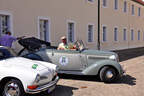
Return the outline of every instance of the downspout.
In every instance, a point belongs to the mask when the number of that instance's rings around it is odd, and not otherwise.
[[[98,39],[97,44],[98,42],[97,47],[99,51],[100,49],[100,0],[98,0]]]

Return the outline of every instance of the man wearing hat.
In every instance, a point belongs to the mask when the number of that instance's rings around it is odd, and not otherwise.
[[[60,43],[57,49],[60,50],[65,50],[70,49],[68,47],[67,40],[65,36],[62,36],[61,39],[62,43]]]

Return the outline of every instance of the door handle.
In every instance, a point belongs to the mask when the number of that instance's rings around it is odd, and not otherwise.
[[[52,51],[52,56],[54,56],[54,53]]]

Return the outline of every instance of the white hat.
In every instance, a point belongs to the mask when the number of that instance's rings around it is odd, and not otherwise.
[[[63,36],[62,35],[61,40],[66,39],[66,38],[67,37]]]

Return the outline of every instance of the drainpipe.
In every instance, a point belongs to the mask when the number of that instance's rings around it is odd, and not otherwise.
[[[98,39],[97,44],[98,42],[97,47],[99,51],[100,49],[100,0],[98,0],[98,37],[97,41]]]

